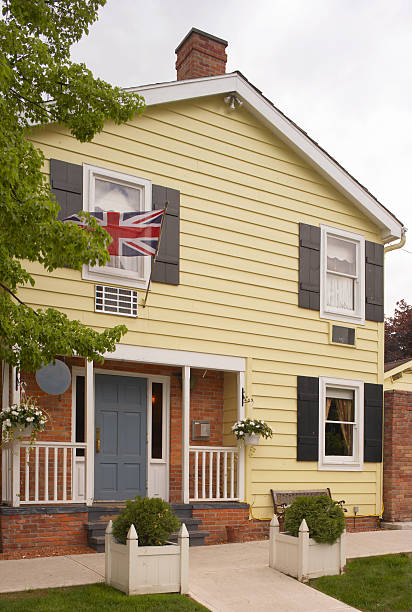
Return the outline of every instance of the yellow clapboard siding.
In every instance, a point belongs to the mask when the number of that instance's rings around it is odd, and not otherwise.
[[[272,483],[282,484],[282,488],[330,486],[333,492],[359,506],[362,513],[377,513],[380,507],[381,465],[365,464],[363,472],[318,472],[316,462],[296,462],[296,379],[298,375],[361,379],[368,382],[379,382],[381,375],[382,325],[371,322],[356,327],[357,348],[329,344],[329,322],[320,319],[319,312],[298,308],[298,223],[325,224],[361,233],[369,240],[380,241],[379,228],[292,150],[287,147],[244,109],[230,116],[221,96],[169,104],[149,108],[142,117],[119,126],[109,122],[92,143],[79,144],[59,125],[34,131],[34,142],[43,148],[46,158],[44,173],[49,173],[48,158],[53,157],[77,164],[88,163],[147,178],[155,183],[179,189],[181,193],[181,282],[179,286],[153,284],[146,310],[140,308],[138,319],[94,313],[94,283],[81,280],[80,272],[64,269],[49,275],[37,264],[31,265],[36,281],[36,289],[24,288],[19,294],[33,306],[54,306],[100,331],[125,322],[130,329],[123,341],[128,344],[254,358],[247,374],[247,388],[254,396],[254,408],[247,407],[248,414],[271,423],[276,435],[257,447],[254,457],[246,457],[247,494],[257,513],[270,516],[272,507],[268,492]],[[235,414],[234,375],[226,374],[224,428],[226,443],[234,444],[230,429]]]

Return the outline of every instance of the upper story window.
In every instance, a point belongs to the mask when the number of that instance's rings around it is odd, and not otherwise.
[[[319,380],[320,387],[319,392],[320,403],[319,410],[319,469],[347,469],[358,470],[362,469],[363,459],[363,383],[359,381],[352,381],[340,379],[332,379],[324,377]]]
[[[151,198],[152,186],[149,180],[84,164],[83,169],[83,209],[89,211],[107,211],[126,212],[151,210],[152,206]],[[83,266],[83,278],[113,284],[144,288],[147,283],[150,271],[150,257],[121,257],[115,253],[110,255],[110,261],[104,266]]]
[[[356,323],[365,323],[365,255],[364,236],[329,227],[321,226],[321,259],[320,282],[320,315],[325,318]]]

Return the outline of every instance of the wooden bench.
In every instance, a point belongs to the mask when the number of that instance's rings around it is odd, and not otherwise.
[[[285,511],[298,496],[313,496],[326,495],[331,498],[330,488],[326,488],[324,489],[302,490],[275,490],[271,489],[271,493],[274,506],[274,512],[279,518],[283,518]],[[339,503],[341,507],[345,504],[345,500],[340,500]],[[342,509],[346,512],[346,509]]]

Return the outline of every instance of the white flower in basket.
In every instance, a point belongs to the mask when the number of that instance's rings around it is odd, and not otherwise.
[[[35,398],[29,397],[22,395],[20,403],[6,407],[0,414],[1,437],[0,446],[14,442],[23,438],[30,437],[30,446],[34,443],[39,433],[44,430],[48,419],[47,414],[38,407]]]
[[[267,439],[273,437],[273,430],[262,420],[246,418],[236,422],[232,427],[232,430],[234,434],[239,441],[243,441],[245,445],[258,445],[261,437]]]

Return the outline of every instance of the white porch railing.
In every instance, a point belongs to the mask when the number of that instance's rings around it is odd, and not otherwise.
[[[189,463],[190,485],[189,501],[235,501],[239,500],[238,484],[238,469],[239,449],[235,447],[189,446]]]
[[[86,498],[85,479],[87,456],[87,445],[83,443],[49,442],[36,442],[31,447],[28,441],[14,444],[2,451],[3,465],[3,474],[5,474],[5,485],[3,493],[3,501],[13,506],[17,506],[25,504],[78,503],[84,503]],[[76,449],[84,449],[84,456],[77,456]]]

